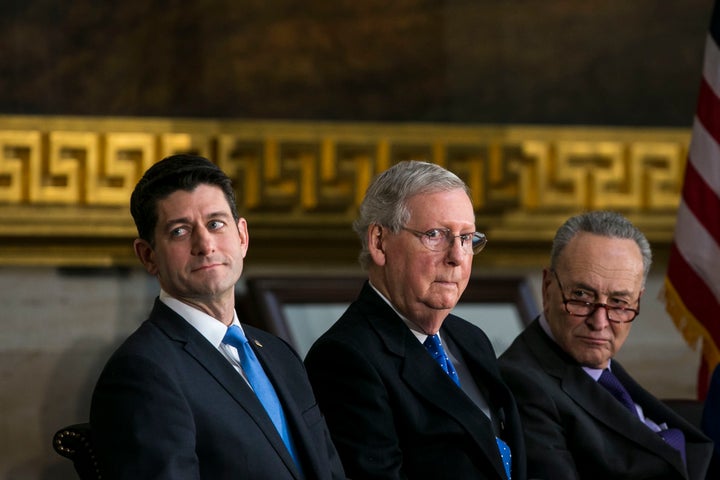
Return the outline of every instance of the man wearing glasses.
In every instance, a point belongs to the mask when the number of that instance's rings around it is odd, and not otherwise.
[[[571,217],[557,232],[552,246],[550,266],[544,270],[542,286],[543,312],[513,343],[500,358],[501,370],[519,405],[527,449],[528,476],[556,480],[575,479],[704,479],[713,446],[702,433],[636,383],[614,357],[623,345],[640,310],[640,301],[652,260],[650,246],[644,235],[624,217],[614,212],[598,211]]]
[[[401,162],[379,175],[368,188],[354,227],[363,245],[359,261],[370,277],[357,298],[340,318],[313,346],[306,357],[306,365],[314,390],[349,478],[398,479],[405,478],[525,480],[525,456],[518,410],[510,391],[500,378],[495,353],[485,333],[468,322],[450,314],[468,284],[473,258],[486,245],[485,235],[476,231],[474,211],[466,185],[454,174],[438,166],[423,162]]]

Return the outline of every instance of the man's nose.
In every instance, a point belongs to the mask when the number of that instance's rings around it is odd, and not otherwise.
[[[591,315],[586,318],[586,324],[594,330],[601,330],[610,324],[609,313],[607,309],[607,305],[599,303],[595,305],[595,311]]]
[[[214,244],[212,236],[208,230],[204,228],[197,228],[193,230],[192,243],[192,255],[206,255],[214,251]]]

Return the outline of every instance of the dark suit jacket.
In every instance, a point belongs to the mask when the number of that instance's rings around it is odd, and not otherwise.
[[[720,478],[720,367],[716,367],[713,372],[704,405],[701,422],[701,429],[714,443],[714,450],[708,471],[707,479],[713,479]]]
[[[223,355],[193,327],[163,303],[157,299],[149,318],[119,348],[109,360],[100,377],[93,395],[90,419],[105,478],[148,479],[301,479],[293,461],[268,416],[252,390]],[[245,333],[273,384],[282,403],[295,440],[306,478],[311,479],[345,478],[340,462],[313,394],[301,361],[286,343],[258,329],[243,324]],[[259,341],[262,347],[257,347],[254,340]]]
[[[349,478],[364,479],[430,478],[435,479],[506,479],[499,456],[492,424],[482,412],[436,363],[398,315],[366,283],[359,297],[330,329],[316,341],[306,357],[306,365],[312,384]],[[503,419],[500,435],[511,447],[513,456],[513,480],[525,480],[524,446],[517,408],[509,390],[500,378],[493,349],[487,337],[480,329],[451,314],[444,322],[440,335],[457,346],[455,354],[460,354],[479,385],[486,387],[492,411]]]
[[[500,357],[500,366],[503,377],[513,391],[521,412],[527,449],[529,476],[552,480],[585,479],[684,479],[699,480],[704,479],[713,446],[702,433],[636,383],[616,360],[612,360],[612,370],[629,392],[635,402],[641,406],[646,416],[657,423],[666,422],[668,426],[681,429],[686,436],[688,473],[683,465],[680,455],[596,382],[544,332],[537,318]]]

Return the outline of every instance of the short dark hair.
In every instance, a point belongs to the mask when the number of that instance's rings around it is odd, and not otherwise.
[[[240,217],[237,209],[235,195],[231,179],[216,165],[206,158],[200,156],[187,154],[179,154],[167,157],[156,163],[147,170],[137,184],[131,196],[130,203],[130,211],[135,223],[140,238],[153,244],[156,225],[158,220],[157,203],[171,194],[179,190],[192,191],[199,185],[204,184],[218,186],[223,192],[236,222]]]

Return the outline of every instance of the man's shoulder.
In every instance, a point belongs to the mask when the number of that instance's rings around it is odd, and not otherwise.
[[[525,330],[517,336],[503,353],[499,356],[499,360],[503,363],[511,363],[532,355],[528,342],[533,340],[528,338],[527,330]]]
[[[531,324],[515,338],[511,345],[498,357],[498,364],[504,376],[512,376],[518,374],[522,376],[534,376],[541,372],[546,373],[551,370],[556,371],[561,361],[548,343],[549,339],[543,337],[544,333],[538,329],[537,324]]]
[[[115,350],[110,360],[120,357],[142,357],[150,361],[165,363],[172,361],[173,356],[183,351],[188,343],[197,343],[204,339],[202,334],[175,312],[157,299],[148,316]]]
[[[322,349],[324,345],[334,345],[336,348],[342,346],[345,348],[369,351],[379,348],[381,344],[380,337],[389,335],[385,330],[386,325],[382,325],[383,334],[381,335],[373,325],[367,311],[358,310],[358,305],[353,303],[314,343],[313,346],[317,351],[318,348]],[[391,322],[395,319],[387,318],[381,318],[379,322]],[[402,322],[398,317],[397,321]]]
[[[449,335],[452,339],[454,343],[467,349],[472,350],[484,351],[488,349],[492,349],[492,344],[489,338],[482,328],[464,319],[453,314],[449,314],[444,320],[440,331],[441,335]],[[494,349],[492,352],[495,355]]]
[[[166,358],[170,349],[172,349],[175,343],[157,325],[149,319],[144,321],[117,346],[114,351],[109,360],[112,360],[119,357],[136,356],[141,356],[149,358]]]
[[[286,350],[291,351],[293,350],[290,344],[283,339],[272,333],[257,327],[243,323],[242,326],[244,333],[249,340],[257,340],[264,347],[268,347],[277,350]]]
[[[443,322],[443,327],[447,330],[455,332],[460,332],[471,337],[487,337],[486,333],[480,327],[465,319],[451,313],[447,316]]]
[[[347,360],[352,357],[362,361],[379,362],[392,352],[401,351],[406,341],[406,335],[412,335],[409,329],[403,322],[388,306],[387,311],[380,305],[358,299],[351,303],[344,313],[321,335],[315,340],[306,357],[305,364],[311,364],[321,358],[323,362],[341,355]]]
[[[395,318],[400,323],[400,318],[388,307],[384,303],[380,304],[376,298],[361,294],[358,298],[351,302],[339,318],[327,329],[321,337],[352,337],[365,335],[373,330],[372,325],[373,321],[377,321],[384,322]]]

